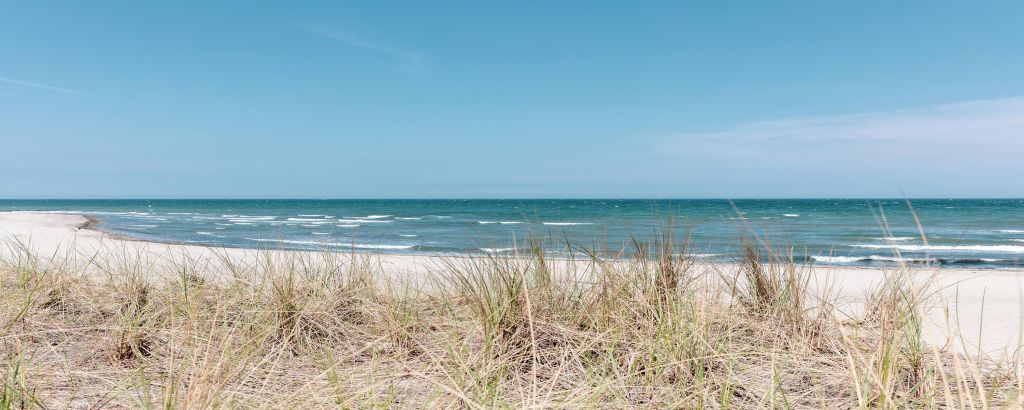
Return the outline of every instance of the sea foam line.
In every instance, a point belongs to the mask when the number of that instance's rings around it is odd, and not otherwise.
[[[346,248],[369,249],[394,250],[412,249],[417,245],[401,245],[379,244],[350,243],[319,241],[297,240],[273,239],[247,238],[243,238],[247,240],[261,242],[268,242],[294,244],[324,246]]]
[[[1024,246],[1000,245],[911,245],[886,244],[882,245],[876,244],[856,244],[851,246],[860,248],[877,249],[892,249],[904,251],[962,251],[985,252],[1014,253],[1024,253]]]

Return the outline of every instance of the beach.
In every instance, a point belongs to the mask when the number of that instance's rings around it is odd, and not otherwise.
[[[1011,356],[1020,346],[1023,321],[1024,269],[978,269],[910,266],[915,282],[929,283],[930,295],[923,335],[928,343],[941,349],[981,352],[994,357]],[[161,243],[136,240],[95,230],[86,215],[73,214],[19,212],[0,212],[0,238],[15,239],[28,243],[38,255],[82,261],[102,254],[123,253],[138,255],[157,270],[170,268],[184,259],[200,263],[208,274],[215,276],[226,271],[225,261],[243,262],[259,259],[262,251],[280,254],[302,253],[317,254],[317,251],[265,250]],[[886,275],[896,269],[885,268],[823,266],[806,267],[811,273],[811,288],[837,293],[843,305],[837,308],[852,315],[863,306],[865,295],[883,285]],[[429,288],[432,273],[444,269],[453,256],[440,256],[372,253],[363,251],[334,249],[337,254],[372,258],[387,278],[416,288]],[[729,272],[737,266],[718,264],[697,264],[695,269]],[[74,254],[69,256],[68,249],[74,249]],[[12,252],[9,247],[0,252]]]

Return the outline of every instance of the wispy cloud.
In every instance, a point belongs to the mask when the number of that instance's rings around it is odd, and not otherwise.
[[[38,83],[0,76],[0,82],[17,85],[56,92],[109,100],[116,101],[120,99],[112,97],[96,94],[50,85]]]
[[[419,52],[376,43],[372,42],[343,33],[337,30],[319,26],[301,25],[295,26],[305,31],[328,38],[349,46],[379,53],[392,57],[399,61],[398,70],[403,73],[408,74],[420,75],[428,73],[429,68],[425,57]]]
[[[727,155],[759,154],[775,152],[842,154],[852,152],[862,153],[884,151],[890,154],[912,155],[929,153],[988,152],[995,154],[1009,150],[1024,152],[1024,97],[961,102],[914,109],[802,118],[792,118],[743,124],[721,131],[676,133],[655,138],[657,147],[678,152],[717,152]]]

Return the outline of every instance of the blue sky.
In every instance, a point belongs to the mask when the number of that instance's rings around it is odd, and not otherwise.
[[[1024,1],[602,2],[196,2],[13,2],[0,13],[0,197],[701,197],[1024,196]]]

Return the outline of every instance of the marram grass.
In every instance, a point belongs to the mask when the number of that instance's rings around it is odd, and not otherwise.
[[[28,245],[10,240],[0,271],[0,409],[29,408],[529,408],[775,408],[1020,407],[1022,385],[1017,364],[940,350],[921,342],[921,312],[929,303],[929,289],[908,269],[894,270],[866,299],[861,312],[840,312],[829,289],[810,289],[807,268],[763,245],[742,245],[742,264],[698,264],[668,237],[653,243],[635,243],[628,259],[578,249],[569,259],[547,259],[537,243],[526,254],[443,259],[423,280],[403,280],[367,254],[262,251],[252,260],[205,261],[181,257],[170,265],[153,263],[143,255],[125,250],[74,258],[73,248],[62,255],[35,255]]]

